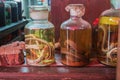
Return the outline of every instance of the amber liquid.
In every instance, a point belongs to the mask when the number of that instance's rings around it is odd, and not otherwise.
[[[26,50],[26,54],[27,62],[29,65],[44,66],[48,65],[54,62],[54,40],[55,42],[54,37],[54,28],[39,29],[35,28],[37,29],[27,29],[26,27],[25,31],[26,35],[25,36]]]
[[[116,75],[116,80],[120,80],[120,24],[119,24],[118,37],[118,51],[117,58],[117,62]]]
[[[98,58],[101,63],[111,66],[116,66],[117,62],[117,52],[118,38],[118,25],[111,25],[105,24],[101,24],[99,25],[98,34],[98,54],[99,52]]]
[[[91,29],[74,29],[74,27],[72,28],[71,26],[71,29],[61,29],[60,33],[61,43],[61,49],[62,59],[62,63],[69,66],[83,66],[87,64],[88,64],[89,60],[89,56],[91,47]]]

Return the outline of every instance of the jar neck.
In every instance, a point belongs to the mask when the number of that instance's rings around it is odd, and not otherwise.
[[[70,16],[70,19],[73,20],[79,20],[83,18],[76,16],[75,16]]]
[[[40,21],[44,22],[48,22],[48,19],[34,19],[31,21],[38,22]]]
[[[32,10],[31,8],[30,13],[30,15],[31,19],[36,20],[47,20],[48,18],[48,14],[49,14],[48,10]]]

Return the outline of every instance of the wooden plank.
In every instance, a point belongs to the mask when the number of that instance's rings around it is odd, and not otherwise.
[[[12,66],[0,66],[0,79],[7,80],[5,79],[10,80],[17,80],[15,79],[24,80],[42,80],[40,79],[45,80],[107,80],[105,79],[110,80],[115,80],[116,74],[116,68],[109,67],[101,64],[97,62],[97,61],[93,59],[89,64],[83,67],[69,67],[65,65],[61,64],[60,59],[60,54],[54,54],[56,55],[55,57],[56,63],[46,67],[34,66],[28,66],[27,64]]]
[[[107,80],[105,79],[110,80],[115,80],[115,74],[116,76],[115,68],[99,67],[0,67],[0,79],[7,80],[5,79],[10,80],[10,79],[13,80],[17,79],[22,80]]]

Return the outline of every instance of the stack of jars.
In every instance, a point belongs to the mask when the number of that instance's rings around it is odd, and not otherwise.
[[[61,25],[60,32],[60,37],[59,41],[61,50],[61,62],[66,65],[69,66],[83,66],[87,65],[90,61],[90,58],[92,46],[92,29],[90,24],[82,18],[85,12],[85,8],[83,4],[70,4],[65,8],[67,12],[70,12],[70,18],[62,23]],[[32,65],[44,66],[49,65],[55,62],[54,55],[54,48],[55,44],[54,32],[54,28],[53,24],[48,21],[48,9],[45,7],[47,6],[31,6],[30,9],[30,16],[32,20],[31,22],[26,25],[25,30],[25,34],[26,52],[26,56],[27,64]],[[98,30],[97,41],[95,44],[97,44],[96,48],[98,55],[98,61],[102,63],[111,66],[116,66],[117,58],[117,51],[118,31],[118,25],[120,14],[119,16],[120,10],[119,11],[120,6],[115,4],[120,0],[113,1],[115,0],[111,0],[112,8],[102,13],[99,19],[100,19],[99,24]]]
[[[22,15],[21,6],[21,2],[10,1],[6,1],[4,2],[0,2],[0,14],[1,12],[0,17],[1,17],[0,20],[0,27],[2,27],[10,24],[16,22],[20,20],[22,20]]]

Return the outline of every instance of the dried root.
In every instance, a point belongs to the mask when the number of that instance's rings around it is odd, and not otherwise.
[[[30,50],[30,55],[33,54],[37,56],[35,57],[37,58],[33,59],[30,60],[29,58],[29,61],[33,63],[39,63],[44,60],[48,60],[52,58],[50,57],[53,57],[52,53],[52,49],[49,43],[44,40],[37,38],[33,35],[31,34],[27,35],[25,37],[25,42],[27,43],[26,46],[26,50]],[[35,56],[31,56],[31,58],[33,57]]]

